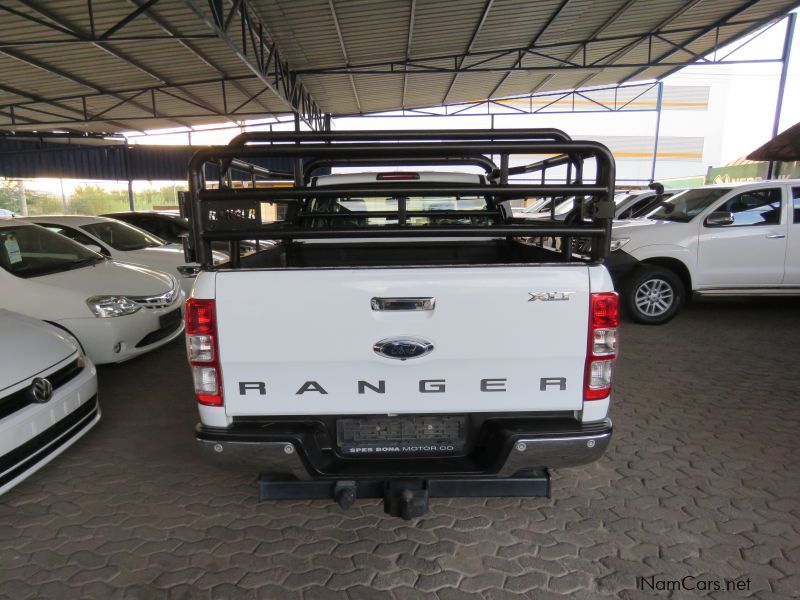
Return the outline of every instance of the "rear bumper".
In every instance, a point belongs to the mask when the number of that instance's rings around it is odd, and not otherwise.
[[[553,421],[559,428],[537,427],[524,428],[525,422],[500,423],[482,445],[472,448],[468,455],[445,457],[438,456],[363,458],[341,457],[333,449],[321,450],[315,442],[319,437],[300,429],[269,432],[253,427],[212,428],[197,425],[196,439],[202,451],[213,461],[226,466],[240,466],[260,472],[288,475],[297,480],[326,479],[362,479],[380,477],[509,477],[543,469],[578,466],[598,460],[608,448],[612,432],[611,419],[593,423]]]

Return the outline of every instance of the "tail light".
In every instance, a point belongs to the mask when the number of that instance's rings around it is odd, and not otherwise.
[[[215,309],[215,300],[189,298],[186,303],[186,316],[187,352],[192,372],[196,397],[200,404],[212,406],[223,406],[222,383],[220,374]]]
[[[590,315],[587,356],[585,372],[584,400],[597,400],[607,398],[611,392],[614,363],[617,355],[618,343],[619,313],[618,295],[614,292],[590,294]]]

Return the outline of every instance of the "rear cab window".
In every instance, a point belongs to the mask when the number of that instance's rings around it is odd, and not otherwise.
[[[346,198],[319,198],[311,200],[305,212],[310,217],[307,227],[345,227],[397,225],[400,217],[396,214],[400,209],[400,198],[394,197]],[[437,197],[426,196],[422,197],[407,196],[404,201],[408,224],[419,226],[433,226],[471,223],[473,218],[486,218],[479,213],[488,210],[487,198],[478,196],[462,197],[445,196]],[[415,215],[412,213],[435,213],[440,211],[448,213],[441,216],[434,214]],[[452,212],[464,213],[464,217],[452,214]],[[344,216],[330,217],[331,213]],[[470,216],[470,212],[478,213]]]

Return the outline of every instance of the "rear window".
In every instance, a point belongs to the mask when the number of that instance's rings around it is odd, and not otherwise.
[[[320,215],[313,219],[310,226],[315,227],[335,226],[346,227],[394,225],[399,223],[398,213],[400,206],[400,199],[396,197],[378,198],[324,198],[312,200],[306,213],[308,216]],[[407,213],[407,224],[420,226],[459,225],[472,223],[474,218],[486,218],[479,215],[467,215],[466,213],[479,213],[487,210],[486,198],[477,196],[463,197],[444,196],[438,197],[411,197],[405,197],[405,209]],[[433,213],[446,211],[450,213],[439,216],[433,214],[416,215],[412,213]],[[453,212],[465,213],[463,218]]]
[[[80,227],[93,235],[116,250],[123,251],[137,250],[149,247],[157,247],[165,245],[164,241],[157,237],[129,224],[118,221],[104,221],[85,225]]]

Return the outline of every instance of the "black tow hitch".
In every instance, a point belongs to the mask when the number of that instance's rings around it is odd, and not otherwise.
[[[428,511],[429,498],[444,497],[550,497],[550,477],[546,469],[521,476],[506,478],[493,478],[489,477],[469,478],[416,479],[324,480],[301,481],[283,475],[263,474],[258,478],[258,501],[298,499],[333,499],[343,509],[350,508],[357,499],[383,499],[384,511],[389,515],[409,520],[420,517]]]
[[[395,517],[400,517],[405,520],[410,520],[423,516],[428,510],[428,503],[429,495],[427,481],[421,480],[391,480],[384,483],[384,512]]]

